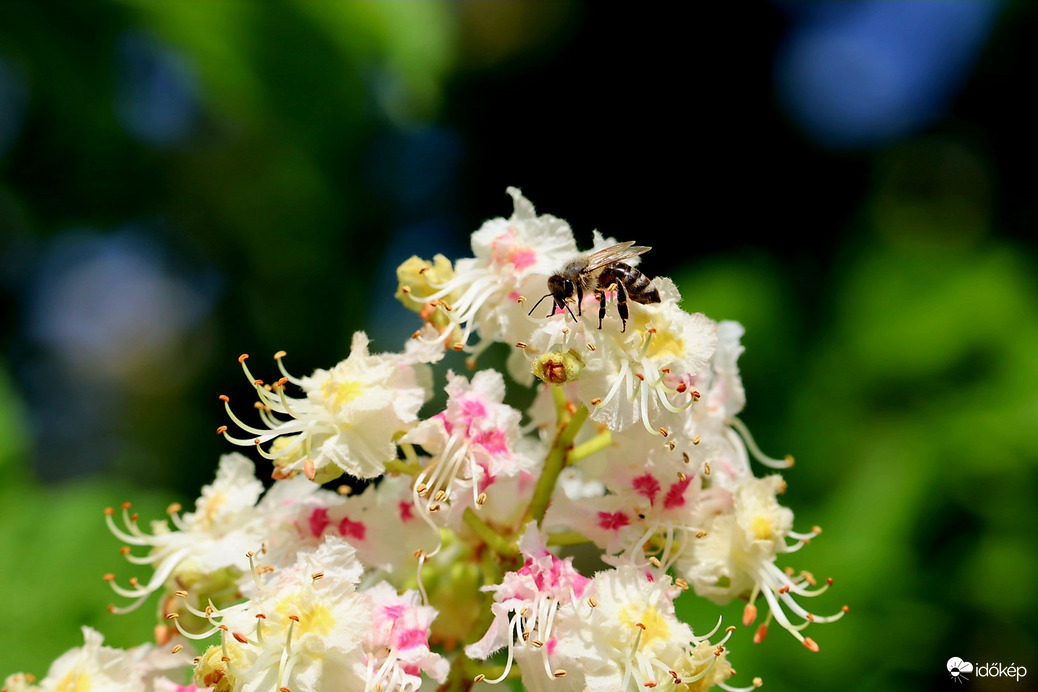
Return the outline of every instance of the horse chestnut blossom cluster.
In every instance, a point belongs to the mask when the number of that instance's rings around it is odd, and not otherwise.
[[[411,258],[398,267],[398,300],[417,315],[413,338],[395,352],[375,352],[365,333],[356,333],[345,360],[304,377],[290,375],[283,351],[261,370],[244,355],[238,360],[256,395],[245,407],[221,395],[229,419],[217,431],[235,446],[252,447],[273,482],[260,482],[255,461],[236,451],[224,455],[191,512],[172,506],[166,518],[144,525],[129,505],[106,510],[106,519],[134,573],[128,578],[104,575],[117,597],[115,614],[151,603],[158,613],[153,642],[125,651],[104,647],[100,633],[84,628],[85,645],[60,657],[40,681],[25,673],[7,677],[4,692],[85,690],[254,692],[467,690],[514,682],[531,691],[750,690],[763,684],[759,678],[735,674],[728,647],[736,627],[716,620],[708,605],[744,601],[742,621],[759,644],[774,622],[814,653],[820,646],[804,632],[810,625],[834,621],[847,609],[818,615],[807,604],[832,584],[778,562],[804,547],[820,530],[795,531],[793,512],[779,503],[791,461],[763,455],[738,417],[746,401],[738,367],[743,327],[683,310],[678,289],[668,278],[651,278],[659,301],[628,300],[626,312],[616,312],[629,291],[615,284],[560,297],[549,289],[551,315],[529,310],[553,276],[580,254],[568,223],[536,212],[518,190],[510,188],[512,216],[488,221],[471,236],[473,258]],[[480,356],[495,343],[508,350],[507,374],[479,367]],[[510,388],[536,388],[525,411],[510,405]],[[595,232],[591,253],[619,245]],[[434,397],[434,374],[441,367],[443,396]]]

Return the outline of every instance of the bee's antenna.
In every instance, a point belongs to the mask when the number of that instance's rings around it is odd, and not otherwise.
[[[579,321],[576,316],[575,316],[569,303],[567,302],[566,304],[566,308],[570,315],[573,319],[575,323],[579,323]]]
[[[533,311],[537,308],[544,299],[552,295],[553,294],[549,293],[545,295],[539,300],[537,302],[529,312],[528,315],[532,315]]]

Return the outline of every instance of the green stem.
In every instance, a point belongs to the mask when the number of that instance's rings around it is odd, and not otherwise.
[[[586,536],[578,532],[561,532],[557,533],[549,533],[547,537],[547,544],[554,546],[568,546],[584,544],[592,542]]]
[[[421,471],[421,467],[417,464],[408,463],[401,460],[393,460],[384,462],[384,466],[387,472],[406,475],[414,477]]]
[[[582,404],[561,427],[553,442],[546,459],[544,468],[536,486],[533,498],[527,512],[527,520],[532,519],[540,525],[543,519],[555,488],[559,476],[567,464],[569,454],[572,449],[574,440],[589,415],[588,409]]]
[[[514,559],[519,557],[520,553],[514,544],[510,541],[505,539],[497,533],[489,526],[470,508],[466,508],[463,514],[463,522],[472,529],[483,542],[496,553],[504,558]]]
[[[611,446],[612,442],[611,432],[607,429],[583,443],[572,448],[568,457],[568,463],[574,463],[588,457],[597,452],[606,449]]]

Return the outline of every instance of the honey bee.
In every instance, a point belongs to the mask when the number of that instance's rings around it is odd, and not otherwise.
[[[529,314],[546,298],[551,297],[555,303],[549,316],[555,314],[555,308],[566,311],[577,321],[569,304],[575,299],[578,306],[577,316],[581,314],[582,301],[585,293],[592,293],[599,301],[599,330],[606,313],[606,291],[617,290],[617,309],[622,322],[622,333],[626,328],[626,323],[629,318],[628,299],[641,304],[660,303],[659,292],[648,277],[624,261],[643,254],[652,248],[645,246],[635,246],[632,240],[593,252],[580,255],[569,261],[557,272],[548,278],[547,285],[549,292],[534,305]]]

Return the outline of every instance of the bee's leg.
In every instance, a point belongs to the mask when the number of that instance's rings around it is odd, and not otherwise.
[[[582,313],[583,288],[580,282],[576,282],[576,289],[578,308],[577,315],[581,317]]]
[[[629,311],[627,303],[627,293],[622,283],[618,281],[616,284],[618,313],[622,321],[622,327],[621,332],[623,333],[626,327],[626,323],[629,318]]]
[[[599,308],[599,325],[598,329],[602,329],[603,320],[606,314],[606,296],[604,291],[596,290],[595,294],[598,299],[600,307]]]

